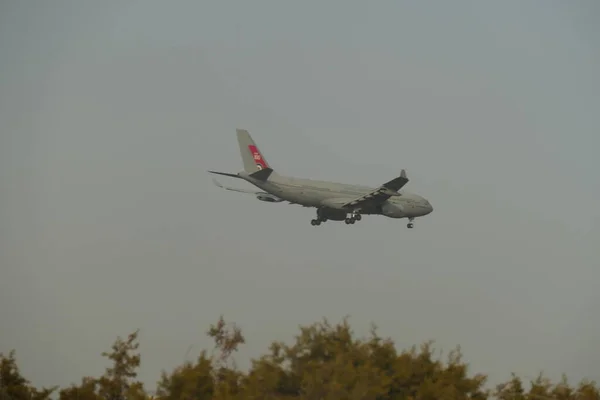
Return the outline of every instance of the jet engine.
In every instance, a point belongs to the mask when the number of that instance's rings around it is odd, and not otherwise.
[[[346,210],[342,210],[331,208],[326,207],[322,207],[317,210],[317,214],[319,218],[337,221],[344,221],[344,220],[347,216],[347,212]]]
[[[404,215],[404,211],[402,206],[397,204],[393,204],[386,201],[378,207],[378,210],[382,215],[393,218],[402,218]]]
[[[267,193],[258,193],[256,197],[259,200],[267,202],[280,202],[284,200],[277,197]]]

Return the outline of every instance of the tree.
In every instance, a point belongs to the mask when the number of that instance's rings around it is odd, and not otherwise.
[[[238,351],[239,346],[245,343],[245,339],[239,327],[234,324],[228,324],[224,319],[221,315],[216,325],[211,325],[206,334],[213,339],[215,344],[214,351],[216,351],[216,362],[220,368],[236,368],[235,361],[232,357],[233,353]]]
[[[367,337],[359,338],[354,335],[347,318],[334,326],[326,320],[306,326],[301,326],[298,334],[290,344],[275,340],[266,353],[253,361],[249,371],[239,371],[233,355],[245,341],[241,329],[221,316],[217,323],[211,326],[206,334],[214,340],[213,353],[203,350],[194,362],[186,362],[169,373],[163,371],[157,386],[156,400],[241,400],[250,399],[285,400],[340,399],[355,400],[600,400],[600,389],[594,381],[583,381],[573,387],[565,377],[555,384],[541,374],[526,387],[521,378],[513,373],[507,382],[499,385],[492,391],[485,388],[487,377],[483,374],[470,372],[458,346],[444,360],[434,356],[433,342],[425,342],[419,347],[398,351],[391,339],[380,337],[374,325]],[[141,360],[138,350],[138,330],[123,340],[119,336],[112,346],[112,351],[101,354],[112,362],[100,378],[84,377],[79,385],[72,385],[60,391],[60,400],[151,400],[136,377]],[[0,354],[0,400],[48,400],[55,388],[37,390],[20,374],[13,351],[6,357]]]
[[[137,377],[136,369],[140,367],[141,358],[137,351],[139,344],[137,341],[139,331],[132,332],[125,341],[118,337],[112,347],[112,352],[105,352],[101,354],[109,359],[113,362],[112,367],[107,368],[105,374],[98,381],[98,393],[103,399],[110,400],[134,400],[143,399],[147,396],[144,392],[143,384],[133,379]]]
[[[147,400],[148,396],[144,390],[143,384],[135,379],[137,376],[137,370],[140,366],[141,358],[137,352],[139,345],[137,341],[139,330],[128,335],[127,341],[118,337],[112,346],[112,352],[103,352],[102,355],[112,361],[112,365],[106,369],[105,374],[99,378],[85,377],[79,386],[73,385],[60,391],[60,400]]]
[[[211,357],[207,357],[207,351],[202,351],[195,364],[187,362],[169,374],[163,371],[157,390],[157,395],[161,400],[190,399],[200,400],[218,398],[233,398],[239,394],[241,381],[243,374],[239,372],[232,356],[245,341],[240,328],[233,324],[226,323],[222,315],[215,325],[211,325],[206,334],[214,340],[214,347]]]
[[[447,366],[432,358],[431,343],[424,344],[418,354],[415,349],[398,354],[391,340],[379,337],[374,326],[368,338],[355,338],[346,318],[341,323],[333,326],[326,320],[303,328],[292,346],[277,341],[271,345],[271,353],[254,362],[245,382],[244,389],[249,398],[356,399],[413,399],[418,400],[447,398],[452,399],[487,399],[487,393],[481,389],[486,380],[484,376],[467,377],[467,366],[461,362],[459,350],[452,353]]]
[[[600,400],[600,389],[594,382],[584,381],[580,382],[579,386],[575,388],[570,386],[565,375],[562,380],[555,384],[541,374],[534,381],[530,382],[530,386],[529,390],[525,390],[522,380],[513,373],[509,381],[498,386],[494,395],[498,400]]]
[[[102,397],[98,393],[98,380],[90,377],[84,377],[80,385],[79,386],[73,385],[60,391],[59,400],[102,400]]]
[[[204,350],[194,364],[187,362],[184,365],[176,368],[170,375],[163,371],[157,390],[157,397],[161,400],[207,400],[212,399],[215,392],[215,386],[212,360],[208,358]]]
[[[55,392],[56,387],[46,388],[39,390],[32,386],[28,380],[22,376],[18,367],[14,349],[6,356],[0,352],[0,400],[46,400],[50,398],[51,394]]]

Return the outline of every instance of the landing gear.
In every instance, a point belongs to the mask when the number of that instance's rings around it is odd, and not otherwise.
[[[329,219],[337,221],[344,221],[348,225],[353,224],[357,221],[359,221],[362,219],[362,215],[357,211],[352,211],[351,213],[347,213],[343,210],[337,209],[331,209],[319,208],[317,211],[317,217],[311,220],[311,226],[317,226],[324,222],[328,221]]]
[[[317,218],[311,220],[311,225],[314,226],[318,226],[327,221],[327,218],[324,218],[320,216],[317,216]]]
[[[345,219],[345,223],[348,224],[353,224],[357,221],[360,221],[362,218],[361,214],[357,212],[353,212]]]
[[[413,222],[412,222],[414,218],[409,218],[409,223],[407,224],[407,228],[412,229],[414,226]]]
[[[323,208],[318,208],[316,214],[316,218],[311,220],[311,225],[314,226],[318,226],[327,221],[328,219],[326,213],[325,213]]]

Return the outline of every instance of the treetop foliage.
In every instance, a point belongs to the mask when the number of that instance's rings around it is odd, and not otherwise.
[[[541,375],[534,381],[525,384],[521,378],[513,374],[508,381],[492,389],[486,388],[487,378],[485,374],[471,374],[458,346],[444,360],[435,357],[432,341],[407,350],[398,351],[391,339],[379,337],[375,325],[367,338],[356,338],[346,318],[334,326],[326,320],[302,327],[292,344],[274,341],[266,354],[253,361],[248,372],[237,369],[233,355],[245,341],[241,329],[234,324],[227,323],[222,316],[206,333],[214,340],[214,347],[210,353],[206,350],[201,351],[195,362],[187,361],[169,372],[163,371],[153,394],[137,378],[137,370],[142,362],[138,351],[138,331],[133,332],[124,340],[118,337],[109,352],[101,353],[112,363],[99,378],[83,377],[80,383],[61,389],[57,387],[37,389],[20,374],[14,351],[6,355],[0,353],[0,400],[46,400],[52,398],[63,400],[230,400],[244,399],[397,400],[600,400],[600,389],[595,382],[583,381],[573,387],[564,376],[560,382],[553,383]]]

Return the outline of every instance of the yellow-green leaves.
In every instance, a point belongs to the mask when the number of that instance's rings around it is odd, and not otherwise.
[[[214,341],[214,349],[201,351],[195,362],[187,362],[161,375],[155,392],[151,395],[136,376],[141,363],[137,331],[130,334],[125,340],[117,338],[110,351],[102,354],[111,364],[99,378],[83,377],[79,384],[64,388],[59,393],[59,400],[243,400],[247,399],[276,400],[490,400],[600,400],[600,391],[595,382],[584,381],[572,387],[565,378],[555,384],[541,375],[533,381],[524,383],[520,377],[513,374],[506,383],[496,386],[494,390],[487,388],[487,375],[472,372],[464,361],[459,346],[443,358],[435,356],[436,352],[431,341],[408,350],[398,350],[391,339],[379,337],[376,327],[372,328],[369,336],[361,338],[355,336],[347,319],[337,324],[331,324],[326,320],[300,328],[298,335],[290,342],[274,341],[264,355],[253,361],[248,371],[242,371],[237,368],[234,355],[245,342],[241,328],[221,317],[215,325],[211,325],[207,333]],[[20,374],[14,352],[7,356],[0,354],[0,400],[48,400],[56,388],[37,390]]]

